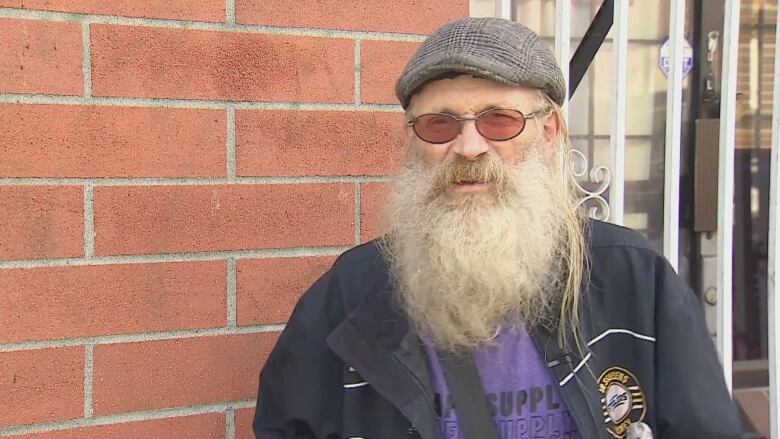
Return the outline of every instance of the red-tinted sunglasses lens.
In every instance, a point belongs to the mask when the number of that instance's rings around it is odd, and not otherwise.
[[[456,138],[460,131],[460,126],[459,122],[454,116],[446,114],[425,114],[416,118],[413,123],[413,129],[416,135],[425,142],[436,144],[446,143]]]
[[[481,114],[476,122],[476,127],[479,133],[486,138],[491,140],[498,141],[508,140],[513,138],[520,134],[524,129],[526,120],[524,116],[521,112],[515,110],[495,109]]]

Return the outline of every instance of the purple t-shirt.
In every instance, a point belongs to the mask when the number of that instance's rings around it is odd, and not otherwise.
[[[557,385],[534,345],[533,341],[521,325],[505,326],[490,345],[478,349],[474,355],[476,366],[502,439],[580,439],[576,425],[559,393]],[[463,434],[460,430],[457,416],[435,350],[426,344],[427,361],[435,395],[435,405],[443,439],[463,439]]]

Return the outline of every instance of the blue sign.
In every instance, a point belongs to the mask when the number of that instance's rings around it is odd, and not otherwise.
[[[659,66],[666,77],[668,77],[671,69],[671,49],[668,36],[667,38],[661,46],[659,56]],[[693,67],[693,48],[686,39],[683,39],[683,79],[689,74]]]

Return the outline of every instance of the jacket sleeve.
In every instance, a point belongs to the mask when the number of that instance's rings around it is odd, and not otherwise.
[[[657,426],[656,438],[671,439],[705,438],[714,439],[743,438],[741,423],[734,405],[726,387],[722,369],[713,344],[708,334],[701,305],[691,290],[677,275],[665,260],[659,256],[656,261],[656,364]]]
[[[314,284],[299,301],[286,327],[269,356],[260,375],[259,390],[253,428],[256,437],[264,439],[330,439],[339,437],[340,431],[342,399],[341,381],[342,375],[341,363],[327,347],[325,340],[332,329],[330,322],[338,322],[342,307],[332,286],[330,271]]]

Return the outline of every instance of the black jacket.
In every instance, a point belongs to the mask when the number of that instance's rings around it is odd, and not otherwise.
[[[605,223],[590,222],[588,248],[591,267],[589,282],[581,301],[581,331],[589,347],[584,356],[558,347],[558,335],[541,327],[531,332],[584,439],[623,437],[625,424],[641,419],[651,427],[657,439],[740,438],[741,424],[726,388],[715,350],[706,330],[699,301],[661,255],[657,254],[638,233]],[[385,262],[373,241],[345,252],[299,301],[290,320],[261,373],[257,408],[253,425],[257,437],[264,439],[291,438],[358,438],[375,439],[411,437],[439,439],[432,389],[421,344],[394,302]]]

